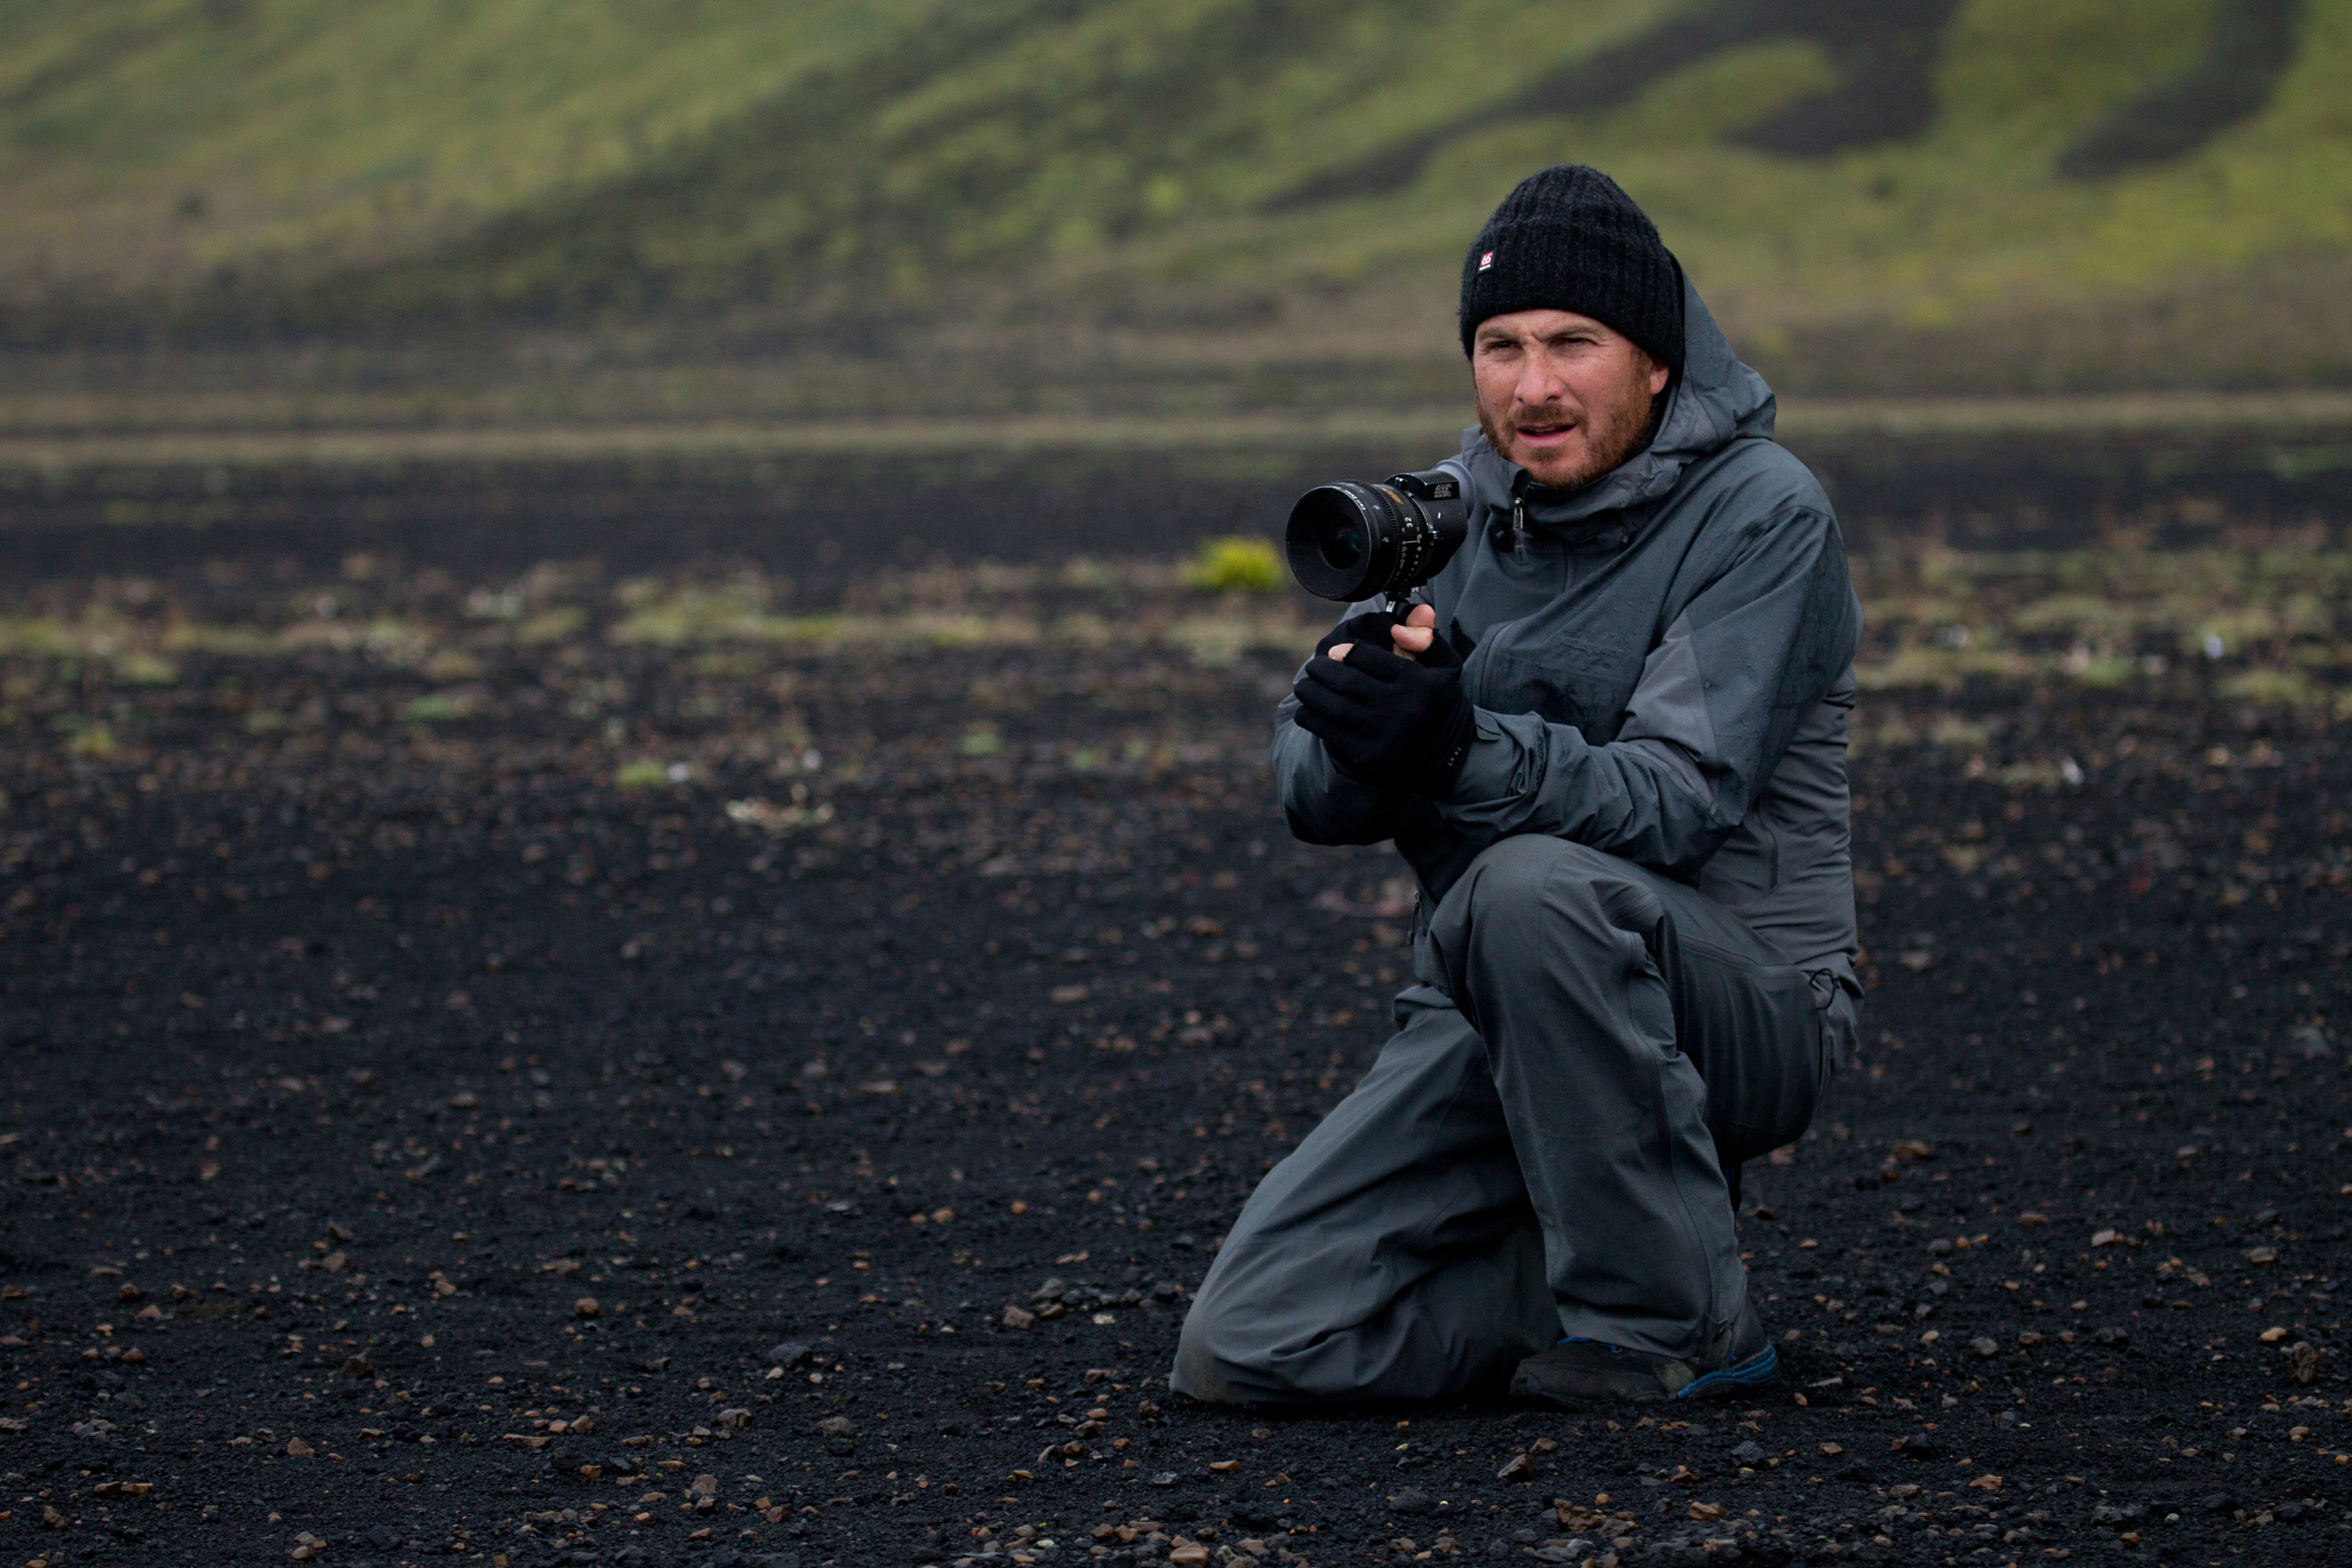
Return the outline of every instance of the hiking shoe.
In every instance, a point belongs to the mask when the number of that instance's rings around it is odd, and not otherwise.
[[[1519,1363],[1508,1390],[1514,1401],[1560,1405],[1580,1401],[1732,1398],[1778,1381],[1778,1354],[1765,1335],[1751,1306],[1744,1306],[1738,1319],[1716,1332],[1706,1354],[1696,1358],[1672,1359],[1581,1337],[1563,1338],[1556,1347]]]

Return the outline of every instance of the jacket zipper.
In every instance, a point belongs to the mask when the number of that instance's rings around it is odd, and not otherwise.
[[[1528,531],[1526,522],[1524,499],[1515,497],[1512,517],[1513,550],[1515,563],[1521,566],[1528,565],[1532,560]]]

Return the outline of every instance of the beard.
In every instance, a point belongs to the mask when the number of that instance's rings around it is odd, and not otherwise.
[[[1577,411],[1561,405],[1514,406],[1498,413],[1478,400],[1478,424],[1489,445],[1503,458],[1526,468],[1538,482],[1557,490],[1580,489],[1615,469],[1646,446],[1664,392],[1654,397],[1646,389],[1645,374],[1628,379],[1607,401],[1583,408],[1580,420],[1586,438],[1583,448],[1561,467],[1538,467],[1522,461],[1514,452],[1517,433],[1522,427],[1561,425],[1576,418]]]

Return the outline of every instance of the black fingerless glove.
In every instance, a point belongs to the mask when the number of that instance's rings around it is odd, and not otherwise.
[[[1437,796],[1450,792],[1475,734],[1475,713],[1462,689],[1462,660],[1441,634],[1417,659],[1396,653],[1388,633],[1402,621],[1383,611],[1351,617],[1324,639],[1293,687],[1301,707],[1296,722],[1320,740],[1341,772],[1369,785]],[[1344,661],[1332,659],[1328,649],[1341,642],[1355,643]]]

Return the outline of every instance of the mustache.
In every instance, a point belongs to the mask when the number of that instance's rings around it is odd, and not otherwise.
[[[1515,409],[1507,415],[1504,422],[1507,429],[1515,431],[1533,426],[1564,426],[1582,423],[1580,412],[1551,405],[1537,408]]]

